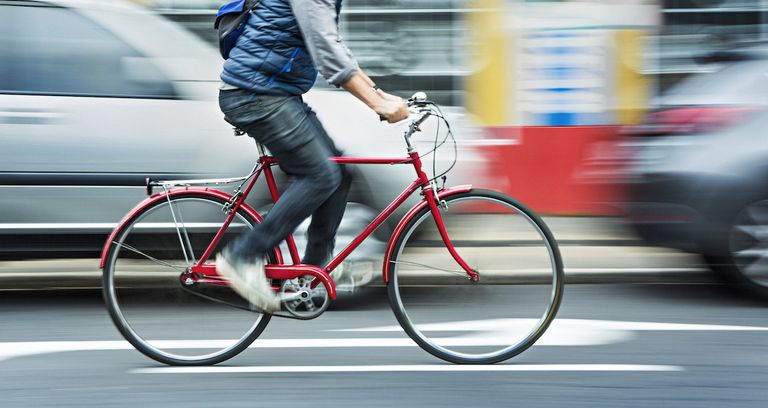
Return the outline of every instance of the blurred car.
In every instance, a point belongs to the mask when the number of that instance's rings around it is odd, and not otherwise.
[[[714,270],[752,292],[768,299],[768,139],[765,135],[768,124],[768,48],[752,47],[717,53],[710,61],[718,68],[712,73],[695,75],[684,80],[664,94],[658,102],[659,109],[650,114],[647,124],[628,129],[632,140],[627,145],[634,149],[627,178],[629,199],[625,206],[631,222],[640,236],[649,244],[673,248],[700,254]]]
[[[249,137],[235,137],[218,108],[219,75],[222,61],[216,50],[182,28],[134,4],[117,1],[61,0],[43,1],[0,1],[0,189],[0,259],[13,259],[97,256],[110,229],[145,196],[145,178],[172,179],[243,176],[251,169],[257,157],[256,147]],[[315,90],[305,96],[346,155],[385,156],[406,154],[400,128],[379,123],[377,116],[346,92]],[[372,208],[381,209],[414,178],[413,170],[406,166],[361,166],[353,169],[355,176],[351,198],[368,218]],[[459,109],[446,109],[460,143],[460,163],[449,178],[452,183],[466,182],[482,171],[482,162],[472,147],[472,140],[482,137]],[[250,204],[257,208],[267,208],[270,202],[263,182],[250,197]],[[454,157],[451,147],[442,150],[436,167],[446,168]],[[422,152],[426,152],[434,135],[434,124],[426,126]],[[359,211],[350,218],[360,219]],[[386,236],[386,227],[378,236]]]

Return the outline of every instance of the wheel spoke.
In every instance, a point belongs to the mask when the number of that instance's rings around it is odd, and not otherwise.
[[[768,277],[768,257],[764,255],[744,267],[745,272],[749,277],[754,278],[763,278]]]
[[[764,241],[768,240],[768,225],[738,225],[735,229],[754,239],[758,241]]]
[[[759,202],[761,203],[756,203],[748,207],[745,213],[747,217],[758,224],[763,225],[768,224],[768,202]]]
[[[182,272],[186,272],[186,267],[172,264],[168,262],[160,260],[145,253],[127,244],[121,243],[116,241],[112,241],[112,243],[120,247],[142,256],[155,263],[159,265],[174,269]]]
[[[761,246],[757,246],[742,250],[736,251],[735,254],[737,258],[747,258],[749,259],[754,258],[758,258],[768,256],[768,248]]]
[[[744,283],[750,283],[743,287],[754,290],[753,285],[768,287],[768,199],[747,205],[737,216],[729,237],[729,248],[731,255],[732,266],[738,278],[742,279]]]
[[[406,261],[400,260],[398,261],[390,261],[391,264],[401,264],[408,265],[417,266],[429,269],[434,270],[445,272],[460,276],[467,276],[466,272],[462,270],[453,270],[442,268],[437,267],[430,265],[412,261]]]

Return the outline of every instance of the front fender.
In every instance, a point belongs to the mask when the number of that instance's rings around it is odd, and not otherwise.
[[[391,236],[386,251],[382,271],[382,277],[385,284],[389,284],[389,274],[390,256],[395,244],[405,227],[412,218],[428,205],[427,200],[422,200],[409,210],[400,221]],[[472,185],[460,185],[439,191],[438,194],[438,198],[442,199],[451,195],[468,192],[468,191],[472,190]]]
[[[100,263],[100,268],[103,269],[105,265],[107,255],[111,244],[120,230],[121,230],[146,208],[151,205],[161,200],[181,195],[203,195],[221,199],[226,201],[232,198],[231,195],[218,190],[201,187],[182,187],[155,194],[144,200],[135,207],[120,221],[115,229],[111,232],[102,249]],[[243,202],[240,207],[246,214],[258,222],[262,222],[262,217],[251,207]],[[282,263],[282,259],[278,259],[278,263]],[[281,258],[278,252],[277,257]]]

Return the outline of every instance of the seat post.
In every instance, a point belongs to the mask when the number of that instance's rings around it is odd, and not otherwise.
[[[267,155],[266,150],[263,144],[256,142],[257,147],[259,155],[259,157],[263,157]]]

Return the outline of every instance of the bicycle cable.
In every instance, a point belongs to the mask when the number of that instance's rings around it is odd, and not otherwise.
[[[458,151],[457,142],[454,135],[449,121],[445,117],[440,107],[433,102],[429,102],[430,106],[430,116],[438,117],[438,121],[433,148],[427,152],[421,155],[421,157],[425,157],[431,154],[433,165],[432,169],[433,177],[428,180],[433,182],[443,177],[443,184],[445,184],[445,176],[454,168],[458,160]],[[454,156],[451,165],[444,171],[437,175],[436,157],[438,149],[442,147],[448,140],[449,137],[452,141],[454,149]],[[440,121],[446,124],[446,134],[444,138],[439,141],[440,131]]]

